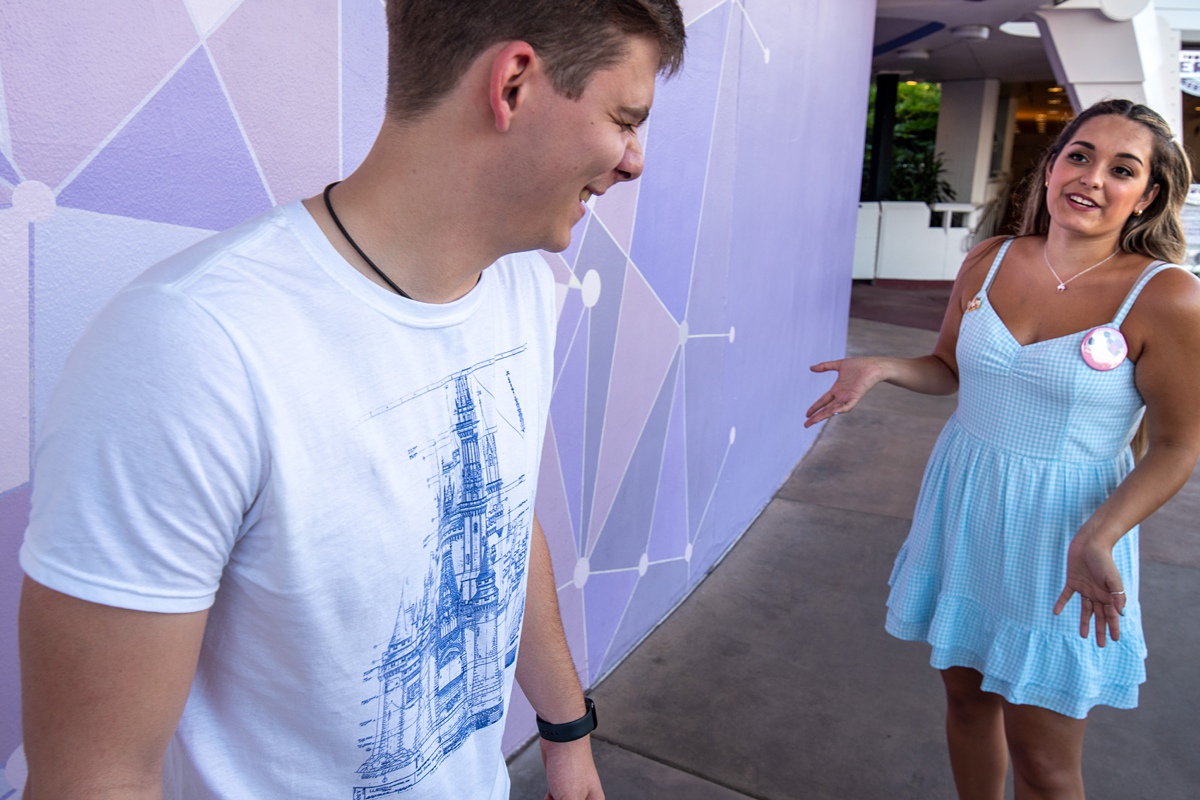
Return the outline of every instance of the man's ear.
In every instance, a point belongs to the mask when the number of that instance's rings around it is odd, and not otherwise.
[[[537,57],[531,45],[522,41],[514,41],[504,46],[493,58],[489,82],[489,99],[497,132],[506,132],[509,128],[513,118],[523,105],[530,88],[530,80],[537,65]]]

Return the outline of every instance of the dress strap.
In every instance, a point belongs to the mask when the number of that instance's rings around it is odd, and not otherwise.
[[[987,293],[1000,265],[1003,260],[1008,249],[1016,237],[1011,237],[1004,242],[996,255],[980,291],[980,295]]]
[[[1112,322],[1113,326],[1119,328],[1135,301],[1146,284],[1158,273],[1171,268],[1179,268],[1177,265],[1157,260],[1152,262],[1142,273],[1124,300]]]

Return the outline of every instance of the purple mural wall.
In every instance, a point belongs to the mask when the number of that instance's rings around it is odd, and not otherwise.
[[[690,46],[684,73],[659,87],[654,113],[644,130],[646,176],[595,199],[563,254],[544,254],[558,280],[560,318],[553,399],[537,508],[549,535],[568,638],[584,685],[594,685],[689,592],[746,529],[812,442],[799,413],[817,388],[805,365],[843,349],[875,0],[683,0]],[[6,0],[0,32],[0,761],[0,800],[23,783],[15,623],[20,576],[15,556],[29,511],[29,460],[39,416],[71,346],[100,306],[125,282],[166,255],[262,210],[315,192],[360,163],[382,118],[385,42],[382,0],[61,0]],[[511,749],[533,732],[532,712],[518,695],[508,722],[505,746]]]

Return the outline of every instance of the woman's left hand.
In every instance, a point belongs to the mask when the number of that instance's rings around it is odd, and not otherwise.
[[[1068,550],[1066,584],[1053,610],[1054,615],[1060,614],[1072,596],[1077,592],[1081,598],[1080,637],[1087,638],[1091,621],[1094,616],[1097,645],[1104,648],[1106,642],[1106,630],[1114,642],[1120,639],[1119,621],[1126,603],[1123,581],[1112,556],[1112,547],[1077,533]]]

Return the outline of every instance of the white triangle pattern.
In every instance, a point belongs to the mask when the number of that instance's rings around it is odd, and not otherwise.
[[[185,0],[201,36],[207,37],[212,34],[219,25],[237,6],[241,4],[242,0]]]

